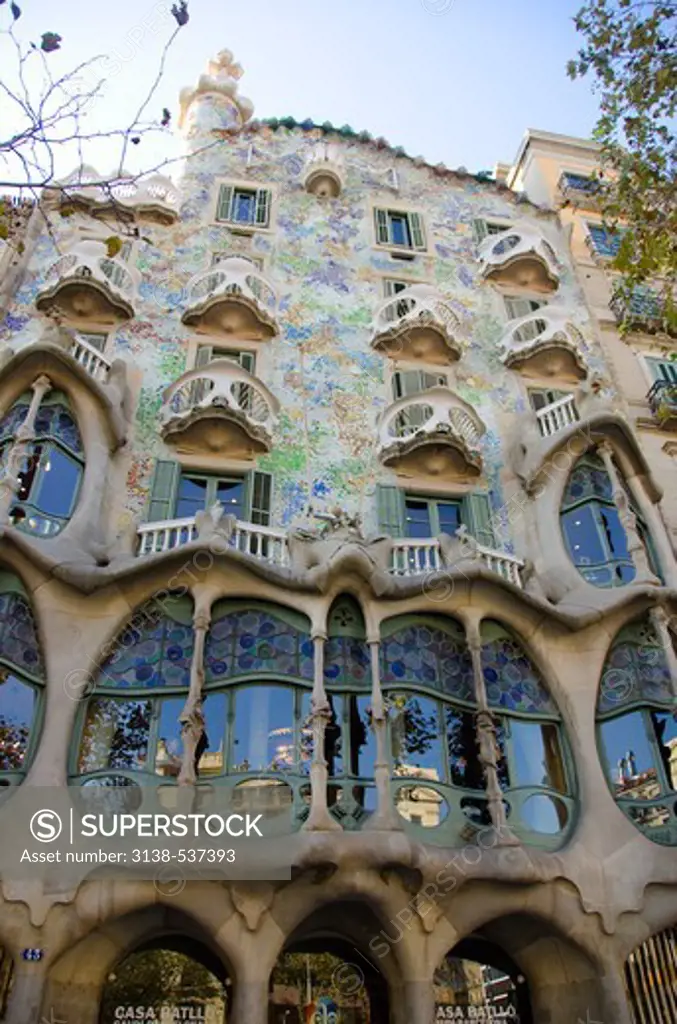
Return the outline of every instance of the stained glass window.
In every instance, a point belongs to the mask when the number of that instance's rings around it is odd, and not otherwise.
[[[349,595],[341,595],[333,604],[328,619],[328,638],[324,647],[324,672],[325,684],[333,688],[339,686],[356,686],[367,689],[371,689],[371,659],[369,646],[366,641],[364,619],[358,603]]]
[[[384,637],[381,644],[381,680],[384,687],[391,685],[418,685],[437,689],[461,701],[474,702],[474,689],[472,664],[462,628],[451,620],[447,620],[444,628],[428,623],[407,625]]]
[[[673,704],[674,700],[669,667],[666,655],[652,627],[646,622],[627,627],[618,635],[607,657],[602,675],[598,705],[598,714],[620,711],[625,706],[644,702]]]
[[[34,732],[42,690],[40,684],[45,680],[45,671],[34,618],[28,600],[19,592],[20,582],[9,573],[0,573],[0,772],[25,772],[36,739]]]
[[[267,673],[278,676],[313,680],[313,646],[309,633],[281,618],[264,608],[253,607],[230,611],[227,606],[216,607],[205,647],[205,669],[207,683],[245,675]]]
[[[189,612],[187,622],[178,621],[165,612],[161,604],[152,602],[137,611],[131,622],[113,644],[113,648],[101,666],[97,682],[97,689],[132,687],[147,689],[162,687],[188,687],[190,682],[190,671],[193,649],[193,631]]]
[[[519,642],[497,623],[486,621],[482,623],[482,666],[488,703],[492,707],[509,711],[557,716],[557,710],[532,663]]]
[[[44,666],[34,618],[27,600],[17,592],[0,593],[0,660],[17,668],[40,680],[44,680]]]

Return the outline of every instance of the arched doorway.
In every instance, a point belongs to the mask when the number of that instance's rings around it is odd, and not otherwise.
[[[166,935],[147,942],[127,954],[108,974],[102,995],[99,1024],[117,1024],[121,1021],[150,1020],[165,1024],[176,1021],[189,1021],[195,1024],[228,1024],[232,988],[230,979],[222,963],[212,951],[200,943],[180,935]]]
[[[370,909],[358,903],[345,902],[316,910],[290,937],[271,974],[269,985],[268,1024],[391,1024],[387,981],[370,956],[366,940],[377,922]]]
[[[513,1024],[534,1024],[527,980],[517,966],[501,947],[479,936],[471,936],[462,941],[449,952],[437,969],[434,976],[435,1002],[435,1022],[453,1021],[462,1024],[469,1022],[509,1022]]]

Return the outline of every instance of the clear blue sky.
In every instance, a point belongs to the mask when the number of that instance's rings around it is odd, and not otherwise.
[[[331,3],[321,0],[189,0],[190,21],[168,59],[166,75],[153,111],[166,105],[175,113],[180,86],[193,84],[211,54],[222,48],[231,49],[245,71],[239,90],[254,102],[256,117],[293,115],[366,130],[429,160],[472,170],[492,169],[497,160],[512,161],[525,128],[532,127],[588,137],[596,120],[597,106],[588,81],[571,83],[565,73],[566,60],[575,54],[578,39],[571,19],[581,0],[341,0]],[[38,38],[46,28],[63,36],[62,52],[49,56],[57,72],[102,51],[122,59],[122,70],[108,81],[107,98],[99,104],[97,119],[110,124],[129,114],[152,80],[162,45],[174,20],[157,14],[163,0],[116,0],[116,4],[55,5],[52,0],[18,0],[25,12],[17,25],[23,38]],[[153,154],[168,151],[165,146],[152,145]],[[161,28],[143,28],[154,19]],[[0,17],[4,24],[8,7],[2,7]],[[144,146],[146,158],[151,157],[151,146]],[[0,57],[8,52],[0,41]],[[133,155],[141,158],[142,145]]]

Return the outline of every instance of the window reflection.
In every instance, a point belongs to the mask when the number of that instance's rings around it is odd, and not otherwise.
[[[511,745],[513,760],[513,786],[547,786],[561,792],[566,792],[565,774],[557,727],[551,723],[533,723],[512,719],[510,723]]]
[[[445,710],[449,771],[452,784],[460,787],[483,790],[485,785],[484,776],[479,758],[479,748],[477,743],[475,718],[471,713],[459,711],[448,706]]]
[[[391,696],[392,712],[392,752],[395,774],[440,780],[445,778],[442,740],[437,702],[424,697],[397,694]]]
[[[659,712],[652,712],[651,717],[664,770],[665,780],[673,790],[677,790],[677,713]]]
[[[655,752],[650,737],[649,724],[643,711],[634,711],[613,719],[602,722],[600,728],[603,746],[616,795],[638,799],[653,799],[661,793],[661,787],[657,770]]]
[[[296,763],[294,736],[294,693],[290,687],[258,685],[238,689],[235,694],[235,714],[232,755],[232,770],[236,772],[259,771],[282,772],[292,770]]]
[[[181,768],[183,747],[179,717],[185,704],[185,697],[162,700],[160,707],[155,756],[155,773],[168,777],[177,777]],[[205,734],[198,750],[199,757],[197,767],[198,776],[202,777],[220,773],[224,766],[224,746],[226,701],[224,694],[213,694],[208,696],[203,705],[203,712],[205,720]]]
[[[113,768],[122,769],[144,769],[147,761],[152,702],[148,700],[131,700],[121,701],[108,698],[95,698],[89,701],[82,740],[78,768],[83,773]]]
[[[36,694],[33,688],[21,682],[5,670],[1,670],[4,678],[0,678],[0,771],[20,770],[24,762],[36,701]]]

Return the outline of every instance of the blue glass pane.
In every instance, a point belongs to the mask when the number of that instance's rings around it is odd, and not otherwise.
[[[280,772],[295,770],[297,760],[294,742],[294,694],[292,688],[260,685],[238,689],[235,694],[235,718],[233,730],[233,746],[231,756],[231,772],[261,771]]]
[[[653,729],[645,711],[634,711],[603,722],[600,726],[600,733],[607,766],[615,795],[641,800],[653,799],[661,794],[661,786],[654,751],[649,739]]]
[[[17,594],[0,594],[0,658],[40,679],[44,679],[44,667],[34,619],[30,607],[24,598]]]
[[[42,405],[38,411],[35,422],[35,436],[39,439],[51,437],[57,439],[75,454],[83,456],[83,447],[79,431],[76,422],[67,407],[61,404]]]
[[[465,788],[484,790],[486,785],[483,769],[480,762],[475,719],[473,715],[450,707],[445,707],[445,726],[450,780],[453,785]]]
[[[81,743],[78,770],[83,773],[112,768],[138,770],[145,769],[147,765],[148,745],[152,706],[152,702],[148,700],[117,700],[110,698],[95,698],[89,701]]]
[[[550,714],[557,714],[557,709],[530,660],[519,643],[511,638],[505,637],[482,644],[482,665],[488,702],[490,706],[511,711]]]
[[[440,532],[454,536],[461,524],[460,507],[459,503],[452,503],[438,502],[437,506]]]
[[[390,215],[391,240],[391,244],[411,247],[411,242],[408,221],[405,216]]]
[[[412,776],[423,779],[445,781],[444,760],[438,703],[425,697],[406,694],[389,695],[391,710],[390,716],[393,768],[394,776]]]
[[[371,688],[371,676],[370,653],[369,647],[366,641],[347,637],[332,637],[325,643],[325,655],[324,674],[327,685],[338,685],[359,686],[367,688]]]
[[[599,714],[619,710],[622,706],[640,702],[668,704],[674,705],[675,701],[672,690],[670,672],[666,656],[659,644],[646,643],[642,645],[628,641],[616,641],[607,656],[602,676],[597,710]]]
[[[402,628],[383,640],[381,644],[381,679],[384,686],[395,684],[423,685],[442,690],[449,695],[463,701],[474,702],[474,685],[472,663],[462,630],[451,633],[433,626],[413,625]]]
[[[0,673],[0,771],[10,771],[19,770],[23,765],[36,705],[36,694],[34,689],[20,681],[3,669]]]
[[[177,518],[193,517],[197,512],[205,509],[207,500],[207,481],[203,479],[195,479],[182,477],[180,481],[175,513]]]
[[[562,517],[562,524],[569,553],[575,565],[579,566],[594,565],[600,565],[606,562],[607,556],[603,543],[597,528],[597,524],[592,506],[588,505],[576,509],[566,513]]]
[[[405,503],[405,514],[406,536],[413,538],[429,538],[433,536],[433,531],[430,513],[429,503],[425,501],[409,499]]]
[[[65,519],[71,514],[78,494],[82,472],[82,465],[56,446],[48,445],[42,450],[40,461],[39,470],[36,476],[37,484],[28,500],[41,512],[47,516]]]
[[[6,439],[14,436],[18,428],[24,421],[29,410],[29,404],[21,402],[13,406],[9,413],[4,417],[0,423],[0,439]]]
[[[118,687],[136,687],[151,688],[169,686],[188,687],[190,682],[190,671],[194,641],[192,626],[177,622],[161,613],[159,606],[150,604],[137,611],[132,622],[118,637],[114,643],[112,651],[101,667],[97,681],[97,688]]]
[[[375,738],[371,725],[371,716],[368,712],[371,701],[369,697],[351,696],[347,698],[349,709],[349,722],[351,753],[351,774],[364,778],[373,778],[376,759],[376,745]]]
[[[255,197],[254,193],[245,193],[236,191],[234,196],[233,211],[233,220],[243,223],[253,223],[254,219],[255,203]]]
[[[609,502],[613,502],[613,487],[609,476],[601,459],[596,457],[587,456],[583,459],[578,461],[569,479],[563,500],[563,508],[590,498],[597,498]]]
[[[244,481],[222,481],[218,483],[216,497],[219,502],[223,505],[226,513],[234,515],[237,519],[242,519],[244,511]]]
[[[278,676],[293,676],[313,680],[313,647],[310,636],[266,611],[253,609],[233,612],[214,619],[208,634],[205,647],[206,681],[235,677],[247,674],[268,672]]]
[[[610,552],[615,558],[628,558],[629,556],[626,534],[620,520],[618,511],[616,507],[604,506],[599,506],[598,511],[600,519]]]
[[[510,743],[513,761],[512,786],[546,786],[566,793],[565,776],[557,726],[549,723],[531,723],[512,719],[510,723]]]

